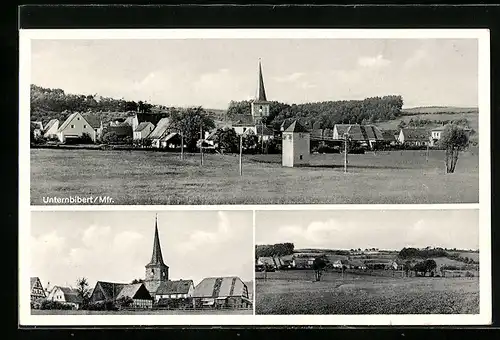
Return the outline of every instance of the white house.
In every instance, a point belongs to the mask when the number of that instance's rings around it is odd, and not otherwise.
[[[418,128],[405,128],[400,130],[400,133],[398,137],[398,141],[400,144],[404,144],[416,146],[424,146],[430,144],[431,138],[430,134],[426,129]]]
[[[71,306],[75,309],[79,309],[82,302],[82,300],[77,291],[77,290],[68,287],[54,286],[48,295],[46,299],[50,301],[56,301]]]
[[[150,122],[141,122],[141,123],[137,125],[137,126],[133,132],[133,139],[136,140],[141,140],[147,138],[152,131],[154,130],[155,126]]]
[[[172,281],[170,280],[165,282],[161,282],[155,294],[156,301],[163,299],[174,299],[189,298],[193,296],[194,288],[194,284],[192,280],[182,280]]]
[[[87,115],[85,116],[77,112],[70,115],[57,131],[58,139],[63,143],[70,139],[77,139],[82,138],[86,133],[94,143],[102,131],[102,125],[95,116]]]
[[[152,140],[152,146],[158,148],[162,147],[161,146],[161,139],[167,135],[168,134],[171,123],[170,119],[165,117],[161,119],[153,130],[148,136],[148,138]]]
[[[310,134],[298,121],[294,121],[282,134],[282,165],[288,167],[300,166],[309,164],[310,156]]]
[[[45,126],[43,138],[57,138],[57,133],[59,126],[59,120],[57,119],[51,119],[47,124],[48,125]]]

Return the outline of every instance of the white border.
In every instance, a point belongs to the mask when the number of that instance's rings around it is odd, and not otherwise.
[[[112,29],[76,30],[42,29],[38,30],[20,30],[19,135],[19,165],[19,191],[19,263],[30,263],[29,247],[30,235],[30,211],[139,210],[254,210],[253,217],[255,221],[255,210],[399,210],[454,209],[479,209],[480,243],[480,314],[476,315],[251,315],[71,315],[64,316],[48,315],[30,315],[29,301],[28,266],[19,266],[19,323],[24,326],[38,325],[55,326],[159,325],[470,325],[483,325],[491,323],[491,216],[490,151],[490,71],[489,30],[485,29],[136,29]],[[213,206],[76,206],[30,206],[30,186],[29,109],[31,58],[31,39],[242,39],[423,39],[427,38],[458,39],[478,39],[478,83],[480,143],[479,147],[480,179],[479,204],[393,205],[235,205]],[[254,301],[256,293],[254,288]]]

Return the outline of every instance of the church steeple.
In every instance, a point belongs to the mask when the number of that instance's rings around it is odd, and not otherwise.
[[[264,84],[262,72],[262,68],[260,58],[259,61],[259,81],[257,94],[256,99],[259,101],[267,101],[267,99]]]
[[[155,217],[155,231],[152,256],[150,263],[147,265],[164,265],[159,237],[157,219],[157,214]]]

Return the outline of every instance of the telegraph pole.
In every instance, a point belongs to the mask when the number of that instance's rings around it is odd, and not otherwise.
[[[426,162],[428,162],[429,156],[429,143],[427,143],[426,158]]]
[[[348,154],[348,145],[347,147],[348,141],[348,134],[346,133],[344,133],[344,173],[347,173]]]
[[[200,163],[202,167],[203,165],[203,132],[202,125],[200,125]]]
[[[181,160],[185,159],[184,158],[184,139],[183,132],[181,132]]]
[[[242,142],[243,136],[244,135],[240,134],[240,138],[239,155],[239,173],[241,177],[242,175]]]

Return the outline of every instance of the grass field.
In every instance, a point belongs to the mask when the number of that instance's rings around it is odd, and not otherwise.
[[[31,309],[31,315],[249,315],[253,315],[253,309],[243,310],[173,310],[148,310],[126,311],[97,311],[75,310],[41,310]]]
[[[425,151],[405,151],[369,153],[362,155],[349,155],[349,173],[343,173],[343,154],[311,155],[311,166],[300,168],[286,168],[281,166],[281,155],[245,156],[243,162],[243,177],[239,176],[237,155],[206,154],[203,168],[198,154],[186,155],[186,159],[181,161],[178,154],[137,150],[127,151],[31,149],[31,204],[44,204],[43,197],[96,196],[110,196],[113,200],[112,204],[311,204],[353,203],[358,204],[478,203],[479,182],[477,150],[461,153],[455,174],[444,174],[443,151],[431,150],[428,163],[425,159]]]
[[[479,314],[479,278],[445,278],[415,277],[409,278],[368,276],[362,275],[346,274],[342,280],[340,273],[330,272],[325,273],[320,282],[313,282],[314,275],[312,271],[300,270],[302,271],[284,271],[267,273],[267,280],[260,279],[256,280],[256,314],[409,314]]]

